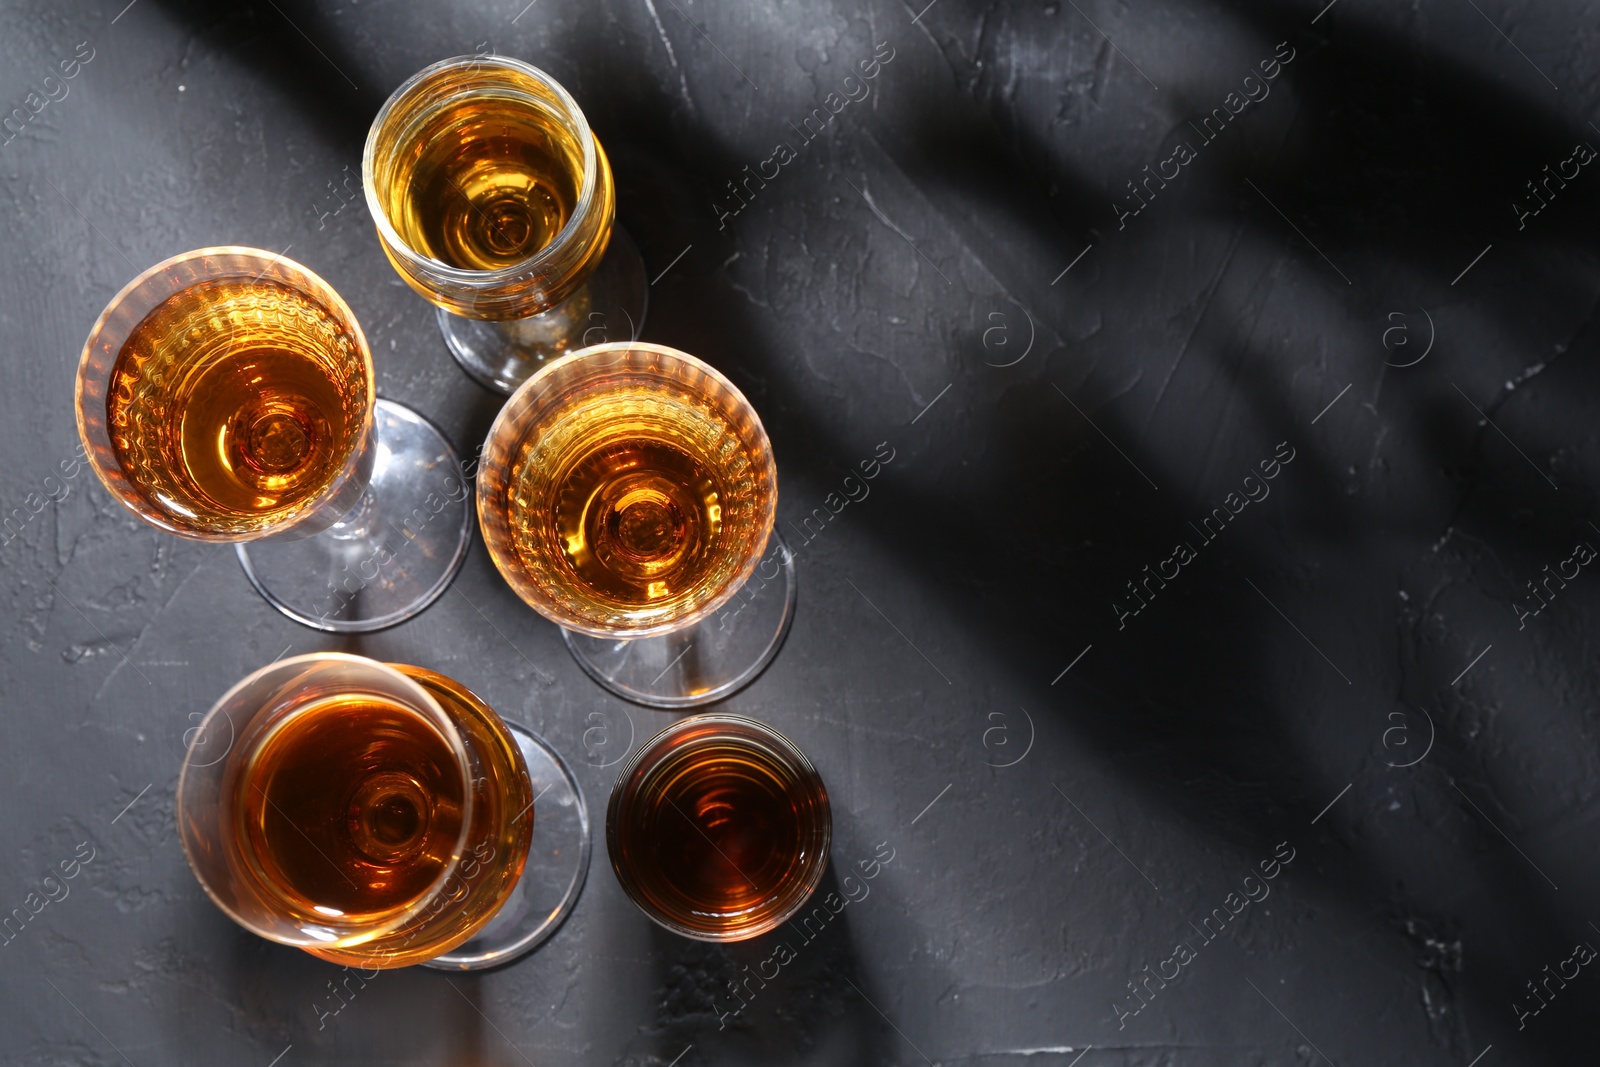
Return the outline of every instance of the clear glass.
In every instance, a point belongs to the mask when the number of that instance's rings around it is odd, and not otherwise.
[[[76,420],[91,466],[112,496],[145,522],[186,539],[234,543],[248,575],[267,601],[292,618],[319,629],[352,632],[375,630],[413,616],[442,594],[463,561],[471,536],[472,501],[453,448],[424,418],[399,405],[377,399],[370,350],[354,314],[334,290],[309,269],[276,253],[231,245],[187,252],[154,266],[129,283],[99,316],[83,348],[76,383]],[[151,489],[148,467],[188,471],[184,420],[226,396],[238,395],[238,418],[262,397],[247,384],[230,393],[206,386],[206,370],[237,359],[268,370],[295,361],[284,351],[319,354],[347,372],[331,385],[344,407],[342,432],[330,434],[320,487],[283,507],[259,513],[205,506],[203,492],[190,496]],[[129,418],[120,450],[108,401],[124,348],[134,339],[171,364],[144,373],[148,389],[169,399],[161,418]],[[171,309],[221,293],[216,309],[188,317],[181,340],[149,343],[154,326],[167,323]],[[198,383],[163,392],[164,376]],[[256,423],[278,428],[271,411]]]
[[[533,950],[556,932],[574,908],[585,885],[591,859],[592,839],[586,802],[574,776],[558,752],[530,730],[514,722],[504,722],[520,749],[532,785],[537,819],[528,857],[520,878],[502,900],[498,911],[487,923],[455,947],[423,963],[426,968],[457,971],[483,970],[506,964]]]
[[[714,369],[684,351],[634,341],[588,347],[544,368],[522,386],[500,412],[485,443],[478,476],[480,529],[495,566],[524,601],[568,632],[567,644],[589,674],[618,695],[650,706],[685,707],[723,698],[754,678],[774,656],[792,618],[795,599],[793,558],[774,533],[778,483],[769,440],[754,409],[734,385]],[[750,596],[734,603],[755,574]]]
[[[777,655],[793,621],[797,594],[796,571],[793,554],[775,528],[762,559],[734,596],[705,618],[661,638],[637,639],[598,636],[563,628],[563,640],[583,670],[600,685],[637,704],[664,709],[687,708],[711,703],[735,693],[754,680]]]
[[[404,83],[387,100],[370,129],[363,156],[364,193],[384,251],[404,281],[436,306],[440,330],[461,367],[482,385],[508,395],[545,362],[593,342],[636,338],[644,322],[648,288],[638,250],[614,222],[616,198],[608,159],[574,99],[548,74],[518,59],[481,55],[456,57],[428,66]],[[481,239],[476,245],[431,240],[438,233],[475,231]],[[565,222],[543,239],[557,204]],[[506,131],[514,126],[527,136],[513,144]]]
[[[607,845],[612,866],[624,891],[647,916],[667,929],[687,937],[709,941],[739,941],[766,934],[794,917],[811,897],[826,870],[831,844],[831,811],[826,789],[814,766],[796,746],[775,729],[743,716],[700,714],[675,722],[640,747],[624,766],[612,790],[607,816]]]
[[[479,901],[494,901],[494,910],[453,946],[423,962],[423,966],[439,970],[476,971],[505,965],[532,951],[557,931],[576,905],[587,878],[592,842],[586,803],[575,778],[558,752],[530,729],[501,718],[472,691],[450,678],[417,667],[390,664],[428,690],[468,736],[469,755],[489,754],[475,766],[476,800],[481,810],[493,805],[499,814],[498,843],[489,844],[509,855],[525,854],[528,862],[517,864],[521,874],[505,886],[484,875],[459,906],[464,913],[476,912]],[[510,790],[496,785],[512,779],[510,767],[521,767]],[[494,851],[480,861],[493,863]],[[484,826],[495,827],[493,819],[484,819]],[[471,867],[462,872],[471,883]]]
[[[552,932],[572,906],[583,880],[565,869],[588,861],[588,833],[571,840],[569,819],[546,824],[544,794],[558,787],[577,792],[570,778],[542,783],[531,776],[524,752],[560,762],[529,733],[518,734],[473,693],[452,679],[418,668],[328,652],[286,659],[254,672],[222,697],[192,734],[179,781],[176,817],[186,857],[205,891],[222,910],[247,930],[338,964],[391,969],[418,963],[464,971],[498,965],[529,951]],[[531,875],[524,869],[533,841],[535,857],[570,850],[556,871]],[[383,895],[372,906],[352,907],[363,889],[374,895],[410,880],[410,891]],[[384,708],[382,722],[352,710],[374,701]],[[282,757],[284,750],[329,761],[312,766]],[[423,738],[427,745],[407,747],[395,738]],[[507,905],[533,899],[543,910]],[[320,889],[304,876],[309,868],[322,879]],[[266,824],[280,821],[275,843]],[[427,864],[406,866],[420,852]],[[542,890],[560,884],[558,898]]]

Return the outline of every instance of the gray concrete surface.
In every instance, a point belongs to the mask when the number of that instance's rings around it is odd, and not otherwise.
[[[6,1],[0,7],[0,111],[24,110],[1,148],[0,401],[0,663],[7,731],[0,752],[0,910],[40,907],[0,948],[0,1059],[9,1064],[677,1064],[1499,1067],[1593,1062],[1600,977],[1573,947],[1599,943],[1594,630],[1600,583],[1574,546],[1600,545],[1595,361],[1600,179],[1575,145],[1596,145],[1596,12],[1579,3],[1135,0],[719,3],[712,0]],[[201,894],[173,833],[173,793],[187,728],[234,680],[287,650],[347,649],[453,674],[564,749],[600,809],[622,750],[667,720],[598,691],[475,548],[452,592],[414,622],[354,641],[300,629],[253,595],[229,550],[183,542],[138,525],[72,460],[72,371],[89,324],[126,279],[168,254],[224,242],[286,250],[335,284],[369,330],[384,395],[426,411],[470,454],[498,405],[447,358],[427,307],[395,278],[355,192],[366,126],[391,88],[429,61],[489,47],[545,67],[571,88],[613,156],[624,218],[655,280],[646,337],[703,355],[747,390],[773,433],[802,586],[793,636],[769,672],[725,706],[776,723],[813,756],[837,805],[833,880],[892,848],[870,888],[735,1016],[728,988],[789,934],[730,949],[691,944],[654,929],[617,888],[600,848],[584,899],[555,940],[514,967],[478,977],[386,972],[329,1015],[331,966],[236,930]],[[893,456],[866,498],[795,532],[884,441]],[[736,202],[727,189],[780,155]]]

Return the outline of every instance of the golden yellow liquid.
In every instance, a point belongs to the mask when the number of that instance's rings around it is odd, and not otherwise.
[[[416,150],[395,160],[393,177],[384,185],[385,213],[404,242],[416,251],[458,269],[488,271],[526,261],[551,243],[570,219],[577,203],[583,172],[583,147],[552,114],[524,96],[489,90],[462,93],[455,101],[429,113],[420,126],[404,134]]]
[[[772,489],[763,465],[742,442],[750,436],[734,425],[740,415],[664,382],[621,377],[589,386],[529,431],[512,459],[504,504],[511,532],[512,562],[566,610],[600,627],[630,621],[653,625],[686,615],[721,594],[749,556],[763,549],[768,531],[761,525]]]
[[[176,525],[208,533],[250,533],[274,527],[293,517],[340,475],[363,430],[373,388],[361,347],[340,318],[301,291],[274,282],[233,279],[201,283],[173,295],[143,319],[125,342],[110,375],[107,404],[108,431],[120,465],[137,490]]]

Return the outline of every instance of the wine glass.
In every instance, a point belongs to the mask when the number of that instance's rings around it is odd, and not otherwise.
[[[522,600],[559,626],[577,662],[601,685],[630,700],[657,707],[687,707],[721,699],[753,680],[777,653],[793,617],[796,585],[792,555],[774,529],[777,493],[776,470],[767,435],[755,411],[733,383],[703,361],[679,350],[643,342],[618,342],[588,347],[546,366],[521,386],[497,416],[485,444],[478,475],[480,528],[494,563]]]
[[[95,323],[83,350],[76,380],[76,420],[90,464],[112,496],[145,522],[183,538],[233,543],[250,582],[275,608],[304,625],[327,631],[356,632],[380,629],[413,616],[440,596],[461,565],[471,537],[471,494],[453,448],[431,424],[409,408],[377,398],[369,346],[350,308],[320,276],[281,255],[246,247],[212,247],[184,253],[148,269],[119,292]]]
[[[425,67],[389,97],[369,130],[363,158],[364,193],[384,251],[405,282],[436,306],[436,319],[450,350],[464,370],[482,385],[508,395],[547,360],[592,343],[639,335],[648,299],[642,258],[621,227],[614,225],[615,194],[608,160],[572,96],[547,73],[511,57],[475,55],[453,58]]]
[[[475,970],[503,964],[527,952],[554,932],[576,901],[587,872],[590,845],[586,810],[578,787],[558,755],[528,730],[505,722],[462,684],[428,670],[338,653],[316,653],[278,661],[244,678],[216,703],[192,735],[177,787],[177,822],[186,856],[203,889],[224,912],[247,930],[335,963],[385,969],[423,963],[440,969]]]
[[[774,930],[795,915],[811,897],[826,870],[831,840],[831,811],[824,783],[806,756],[776,729],[741,716],[700,714],[673,723],[639,748],[620,772],[608,805],[606,837],[611,864],[624,891],[645,914],[663,927],[688,937],[710,941],[743,941]],[[843,904],[819,910],[819,930]]]

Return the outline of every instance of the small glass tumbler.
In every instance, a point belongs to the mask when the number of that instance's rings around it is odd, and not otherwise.
[[[803,907],[824,876],[831,843],[831,811],[824,783],[806,756],[778,731],[755,720],[733,715],[700,714],[677,721],[641,746],[624,765],[613,788],[607,814],[607,844],[612,866],[624,891],[649,918],[677,934],[705,941],[741,941],[775,930]]]

